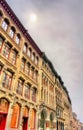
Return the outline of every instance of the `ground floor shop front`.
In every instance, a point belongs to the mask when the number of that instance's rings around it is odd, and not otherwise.
[[[17,98],[17,99],[12,98],[8,97],[9,98],[1,97],[0,100],[0,130],[57,130],[55,129],[60,130],[64,130],[64,124],[60,122],[57,122],[56,119],[55,112],[51,110],[44,108],[41,110],[35,105],[34,104],[30,104],[26,102],[23,100]]]

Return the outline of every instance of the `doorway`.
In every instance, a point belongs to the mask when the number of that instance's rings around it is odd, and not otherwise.
[[[0,130],[5,130],[6,121],[7,115],[8,114],[0,113]]]
[[[23,117],[23,130],[29,130],[27,129],[28,123],[28,118],[27,117]]]

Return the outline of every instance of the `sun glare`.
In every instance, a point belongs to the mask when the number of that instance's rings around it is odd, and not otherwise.
[[[37,15],[33,13],[31,14],[30,15],[30,21],[34,23],[37,21]]]

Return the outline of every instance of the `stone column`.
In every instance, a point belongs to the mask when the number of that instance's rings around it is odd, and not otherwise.
[[[23,118],[24,106],[22,106],[20,112],[20,116],[19,123],[20,121],[19,126],[19,130],[23,130]]]
[[[39,111],[37,109],[36,114],[36,120],[35,127],[36,125],[36,130],[38,130],[39,124],[38,125],[39,121]]]
[[[28,130],[30,130],[30,122],[31,110],[33,108],[30,108],[29,113],[28,125]]]
[[[13,110],[12,106],[13,104],[13,100],[11,103],[10,101],[9,108],[7,117],[6,124],[6,129],[9,130],[10,130],[10,127],[12,115]]]

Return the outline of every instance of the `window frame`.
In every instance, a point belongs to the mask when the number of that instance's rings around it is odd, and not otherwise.
[[[12,85],[13,75],[10,71],[6,70],[3,75],[2,86],[3,87],[7,89],[11,90]]]
[[[2,50],[2,54],[5,58],[9,59],[10,52],[11,48],[9,44],[7,43],[6,42],[3,46]]]
[[[8,19],[5,18],[2,23],[2,25],[1,25],[5,32],[6,31],[7,31],[9,24]]]
[[[20,78],[17,83],[17,90],[16,88],[17,95],[18,93],[21,97],[23,94],[23,83],[24,83]]]

